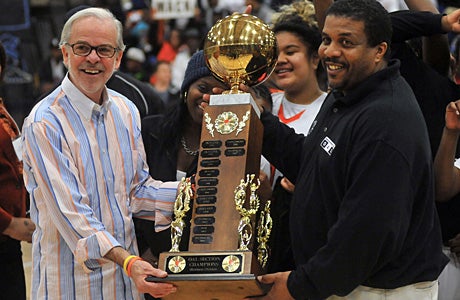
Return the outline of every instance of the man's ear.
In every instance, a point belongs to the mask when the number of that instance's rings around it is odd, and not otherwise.
[[[124,51],[119,50],[116,54],[117,56],[115,60],[115,69],[118,70],[121,64],[122,56],[123,58]]]
[[[386,53],[388,50],[388,43],[386,42],[382,42],[376,46],[376,55],[375,60],[377,61],[381,61],[384,57]]]
[[[63,62],[64,66],[68,69],[68,63],[69,57],[68,59],[69,54],[68,50],[65,46],[64,44],[62,47],[61,45],[61,49],[63,60]]]

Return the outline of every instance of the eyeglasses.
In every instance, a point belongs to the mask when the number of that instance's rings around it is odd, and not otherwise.
[[[112,58],[118,50],[122,50],[119,48],[115,48],[109,45],[91,46],[89,44],[83,43],[76,43],[72,44],[66,43],[65,44],[71,47],[74,54],[79,56],[83,56],[84,57],[89,55],[92,51],[93,50],[95,50],[97,54],[100,58]]]

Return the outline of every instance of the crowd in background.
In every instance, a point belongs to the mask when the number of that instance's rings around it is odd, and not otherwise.
[[[141,109],[133,97],[120,92],[135,103],[143,119],[142,129],[161,128],[165,124],[176,130],[181,130],[178,125],[165,122],[164,117],[144,118],[145,116],[165,112],[167,107],[173,102],[178,103],[179,99],[184,100],[181,109],[185,112],[187,103],[187,91],[195,88],[190,78],[187,79],[187,65],[202,47],[204,38],[211,27],[218,20],[236,11],[242,12],[248,4],[253,7],[252,13],[271,25],[274,16],[281,6],[292,1],[260,0],[234,0],[230,1],[208,0],[197,0],[192,15],[186,18],[158,19],[147,1],[87,1],[83,3],[75,3],[70,8],[75,9],[82,6],[97,6],[109,8],[123,24],[123,39],[126,45],[119,69],[107,83],[108,87],[117,91],[122,82],[137,90],[142,89],[140,102],[145,102],[145,109]],[[11,102],[11,92],[5,96],[5,89],[0,90],[0,96],[10,101],[7,105],[20,128],[24,118],[35,103],[50,93],[61,83],[67,72],[63,64],[59,41],[59,32],[55,31],[47,40],[47,55],[40,57],[37,70],[22,69],[20,64],[11,59],[7,65],[5,85],[18,84],[10,79],[21,78],[32,86],[33,91],[31,100],[22,108],[22,113],[14,114],[20,104]],[[402,61],[401,72],[413,90],[426,120],[433,156],[438,146],[441,132],[434,134],[429,131],[443,121],[441,117],[436,124],[429,117],[436,114],[428,106],[429,101],[424,102],[412,80],[415,70],[411,69],[406,56],[403,56],[397,40],[395,47],[391,49],[392,55]],[[289,84],[277,85],[275,81],[270,81],[273,94],[273,112],[284,123],[281,116],[289,101],[295,102],[294,92],[299,92]],[[450,59],[449,70],[444,73],[452,85],[460,83],[459,51],[460,39],[456,34],[449,34],[448,39],[450,47]],[[177,146],[180,142],[184,148],[183,156],[196,160],[197,151],[190,151],[185,144],[185,139],[189,144],[201,129],[201,117],[193,124],[198,129],[188,135],[186,130],[177,136]],[[446,14],[456,9],[455,2],[431,0],[439,12]],[[380,0],[388,11],[407,9],[403,1]],[[323,101],[326,96],[327,87],[319,84],[313,90],[314,98]],[[282,26],[280,30],[274,27],[278,39],[293,37],[283,36],[287,30]],[[417,51],[415,39],[406,44],[421,57],[422,53]],[[312,71],[316,70],[318,62],[316,56],[310,56]],[[157,99],[154,108],[146,103],[153,98]],[[436,112],[444,113],[445,104],[436,108]],[[147,154],[147,158],[158,148],[156,144]],[[180,121],[184,121],[178,111],[174,111]],[[7,40],[7,55],[9,47],[12,40]],[[305,135],[310,129],[309,123],[305,128]],[[155,126],[143,126],[151,121]],[[193,101],[193,93],[189,92],[190,101]],[[308,106],[312,103],[294,103]],[[157,174],[152,174],[155,178],[163,179]],[[411,74],[404,73],[409,69],[413,70]],[[62,21],[68,17],[63,12]],[[6,32],[0,32],[0,40]],[[199,144],[198,140],[193,145],[197,148]],[[310,120],[317,116],[315,111]],[[305,109],[301,107],[300,117]],[[211,74],[204,74],[212,79]],[[278,47],[282,48],[283,42]],[[168,142],[171,136],[167,136]]]
[[[166,19],[157,19],[149,1],[127,0],[91,1],[69,1],[61,4],[59,9],[50,10],[52,15],[43,15],[44,7],[34,7],[32,3],[44,1],[31,1],[30,14],[31,21],[39,24],[44,20],[52,25],[40,27],[50,27],[42,36],[32,25],[25,37],[12,43],[12,37],[24,35],[24,33],[13,31],[3,31],[0,24],[0,39],[5,46],[7,53],[17,51],[18,59],[7,62],[4,87],[0,89],[0,93],[12,102],[17,94],[18,100],[11,112],[20,126],[24,118],[35,102],[60,82],[66,71],[63,65],[60,50],[58,49],[59,29],[62,25],[67,11],[80,5],[107,7],[124,23],[124,39],[127,46],[120,68],[121,71],[139,80],[150,84],[165,103],[177,96],[183,79],[186,65],[192,54],[200,47],[208,31],[215,22],[234,11],[244,11],[244,7],[250,4],[253,8],[252,13],[270,24],[272,15],[280,6],[292,2],[288,0],[234,0],[230,1],[208,0],[197,0],[191,17]],[[384,7],[391,11],[408,9],[403,0],[380,0]],[[450,11],[459,6],[455,1],[443,0],[435,3],[441,13]],[[458,55],[458,37],[450,35],[452,54]],[[21,41],[25,46],[27,43],[35,45],[27,49],[21,49]],[[18,78],[27,83],[18,85]],[[28,50],[29,54],[24,54]]]

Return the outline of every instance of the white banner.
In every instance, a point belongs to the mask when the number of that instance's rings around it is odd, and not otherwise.
[[[184,18],[188,18],[193,17],[196,4],[196,0],[152,0],[152,4],[153,16],[154,19],[169,19]]]

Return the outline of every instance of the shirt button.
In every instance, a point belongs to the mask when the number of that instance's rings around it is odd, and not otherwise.
[[[323,132],[327,132],[328,128],[326,127],[324,127],[323,130]]]
[[[338,108],[333,108],[333,112],[336,113],[338,112]]]

